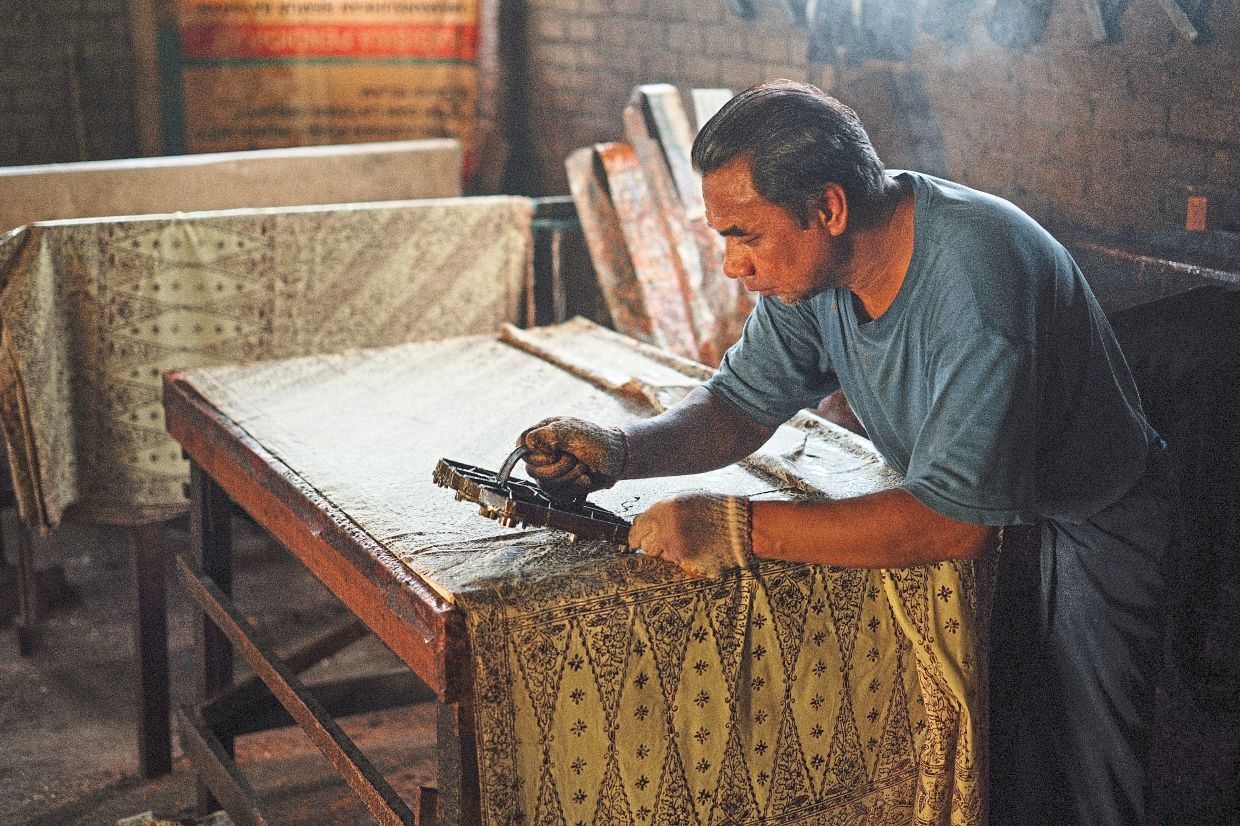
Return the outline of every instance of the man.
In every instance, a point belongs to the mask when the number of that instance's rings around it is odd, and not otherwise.
[[[550,490],[579,496],[629,478],[701,472],[732,463],[758,448],[788,416],[842,387],[858,418],[887,462],[906,475],[900,488],[840,501],[779,503],[697,493],[654,503],[633,525],[630,544],[706,576],[762,557],[841,566],[898,567],[979,556],[1002,524],[1035,523],[1041,527],[1036,648],[1024,655],[1031,675],[1050,674],[1053,699],[1018,698],[994,709],[997,727],[1025,741],[994,756],[992,823],[1140,824],[1154,679],[1159,659],[1159,560],[1168,542],[1169,492],[1163,442],[1148,424],[1113,334],[1070,254],[1031,219],[1005,200],[911,171],[887,175],[854,112],[811,86],[776,80],[739,94],[705,125],[693,147],[710,223],[727,241],[724,271],[761,295],[739,342],[727,352],[718,374],[665,414],[619,429],[566,418],[546,420],[523,433],[529,473]],[[1057,754],[1068,771],[1045,777],[1037,769]]]

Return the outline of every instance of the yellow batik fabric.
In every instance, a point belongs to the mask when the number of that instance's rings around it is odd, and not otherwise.
[[[715,580],[689,580],[660,561],[638,557],[575,575],[575,593],[566,593],[561,580],[522,584],[520,596],[497,589],[488,600],[471,593],[467,611],[476,652],[475,709],[485,822],[492,824],[519,822],[580,824],[629,823],[667,825],[823,823],[892,824],[981,824],[985,819],[986,676],[983,649],[994,554],[982,560],[903,570],[862,570],[768,563]]]
[[[48,530],[74,505],[84,519],[132,524],[171,516],[183,510],[187,464],[164,428],[160,384],[162,371],[331,352],[472,333],[493,333],[503,322],[519,320],[530,253],[531,202],[524,198],[488,197],[343,206],[230,211],[34,224],[0,238],[0,407],[19,506],[26,523]]]

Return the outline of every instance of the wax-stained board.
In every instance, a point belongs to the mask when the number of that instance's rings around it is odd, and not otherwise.
[[[196,153],[303,145],[353,143],[429,137],[457,137],[465,148],[467,173],[474,157],[481,11],[485,0],[175,0],[160,8],[160,49],[164,64],[166,141],[170,149]]]
[[[690,226],[689,212],[682,197],[692,201],[692,193],[683,191],[677,172],[685,179],[695,180],[695,174],[680,161],[687,160],[686,144],[671,137],[671,128],[660,134],[655,116],[674,108],[666,104],[669,98],[674,100],[678,112],[679,98],[674,87],[661,84],[656,86],[644,86],[636,88],[623,114],[626,138],[638,160],[639,172],[649,191],[672,252],[671,261],[681,281],[683,297],[695,335],[698,358],[704,363],[718,365],[723,352],[718,346],[718,321],[711,305],[712,283],[705,275],[706,266]]]
[[[632,264],[641,305],[629,308],[633,315],[646,317],[652,333],[652,342],[681,356],[708,362],[710,353],[701,352],[693,317],[686,299],[688,284],[677,241],[668,233],[657,196],[642,173],[638,157],[630,143],[614,142],[596,145],[595,149],[610,198],[610,204],[618,220]],[[618,314],[612,310],[613,320]]]
[[[666,193],[662,210],[670,232],[677,240],[683,264],[689,274],[690,306],[700,336],[710,336],[710,364],[718,364],[723,354],[740,336],[744,323],[753,307],[753,299],[736,280],[727,278],[723,273],[725,249],[724,240],[707,224],[700,177],[691,164],[692,135],[679,91],[669,84],[648,84],[635,88],[624,113],[626,137],[633,145],[650,186],[656,193]]]

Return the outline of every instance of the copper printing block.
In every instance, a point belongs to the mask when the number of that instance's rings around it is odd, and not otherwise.
[[[519,526],[545,527],[570,532],[572,540],[602,538],[627,546],[629,523],[621,517],[584,500],[570,501],[553,498],[533,483],[518,479],[503,479],[495,472],[448,459],[440,459],[432,477],[437,485],[456,490],[456,499],[477,503],[481,514],[511,528]]]

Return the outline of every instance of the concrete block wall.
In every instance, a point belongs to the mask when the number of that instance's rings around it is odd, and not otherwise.
[[[1080,2],[1056,0],[1042,41],[1022,52],[992,42],[979,12],[965,44],[945,44],[920,31],[909,61],[866,60],[823,66],[806,64],[806,34],[789,25],[781,2],[757,2],[761,17],[748,23],[734,16],[724,0],[527,0],[527,111],[531,142],[523,151],[541,195],[566,192],[562,158],[573,148],[621,136],[621,110],[634,84],[664,81],[679,86],[687,101],[690,87],[724,86],[736,91],[777,75],[815,83],[856,109],[888,166],[917,166],[907,119],[900,114],[898,88],[915,75],[940,136],[946,175],[1013,200],[1040,220],[1060,226],[1082,226],[1135,235],[1184,226],[1187,194],[1204,191],[1216,199],[1240,190],[1240,19],[1236,0],[1214,1],[1206,18],[1213,31],[1209,42],[1193,44],[1178,35],[1157,2],[1129,2],[1120,22],[1118,41],[1094,44]]]
[[[127,0],[0,0],[0,166],[118,158],[138,155],[131,42],[128,25]]]

